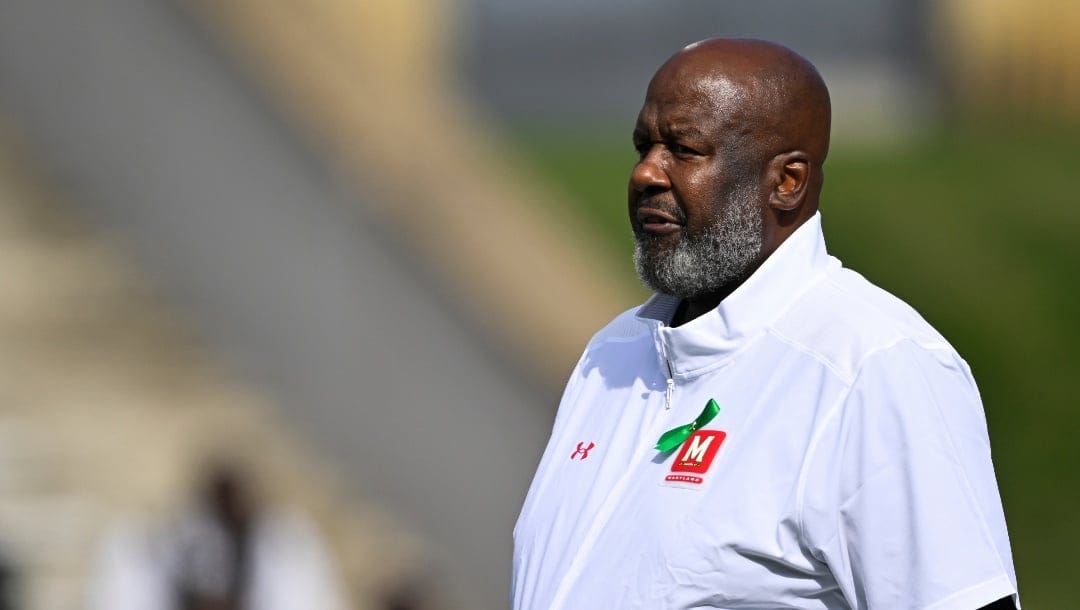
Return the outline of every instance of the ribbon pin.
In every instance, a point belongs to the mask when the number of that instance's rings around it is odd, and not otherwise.
[[[720,407],[714,399],[709,399],[701,414],[691,422],[664,432],[659,438],[655,448],[659,451],[665,453],[677,448],[697,430],[709,423],[720,412]]]

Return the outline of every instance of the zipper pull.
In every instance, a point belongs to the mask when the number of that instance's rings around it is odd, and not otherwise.
[[[665,405],[665,410],[670,410],[672,401],[675,384],[673,378],[668,378],[666,382]]]

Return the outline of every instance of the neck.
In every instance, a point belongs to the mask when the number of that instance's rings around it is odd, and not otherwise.
[[[739,281],[727,286],[717,292],[691,299],[682,299],[672,318],[670,326],[676,327],[691,321],[704,314],[714,309],[742,283]]]

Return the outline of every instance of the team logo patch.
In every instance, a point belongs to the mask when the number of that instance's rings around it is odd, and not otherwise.
[[[672,463],[670,473],[666,475],[664,481],[670,483],[681,483],[695,485],[701,485],[704,481],[703,475],[707,472],[726,437],[726,432],[717,430],[697,430],[683,443],[676,453],[676,460]]]

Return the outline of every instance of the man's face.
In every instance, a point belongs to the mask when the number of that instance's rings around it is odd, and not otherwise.
[[[684,71],[665,66],[654,78],[632,136],[640,158],[631,173],[628,194],[630,220],[636,240],[635,263],[642,281],[656,291],[688,299],[718,293],[726,286],[746,277],[760,259],[764,240],[760,170],[751,163],[752,155],[738,144],[738,114],[731,111],[740,101],[738,87],[726,81],[698,78]]]

